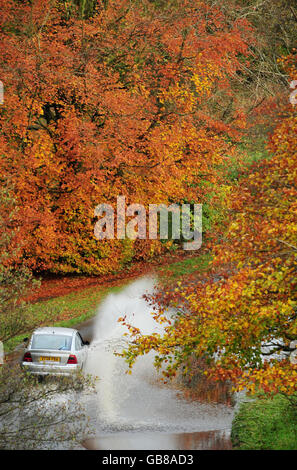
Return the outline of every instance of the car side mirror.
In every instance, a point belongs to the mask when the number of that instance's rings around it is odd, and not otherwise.
[[[84,341],[84,345],[88,345],[86,346],[90,345],[89,341]]]
[[[27,337],[23,339],[24,344],[25,343],[29,341],[29,338]]]

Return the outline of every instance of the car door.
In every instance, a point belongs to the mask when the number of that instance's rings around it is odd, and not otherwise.
[[[77,358],[79,366],[82,368],[84,364],[84,363],[83,344],[78,334],[76,332],[75,339],[75,351]]]
[[[78,361],[81,367],[82,367],[85,365],[87,353],[87,349],[84,345],[84,343],[79,333],[76,333],[75,342],[75,347],[77,354]]]
[[[84,364],[86,363],[88,354],[88,347],[85,343],[82,337],[78,331],[78,335],[80,339],[83,346],[83,350],[82,348],[83,354],[83,358]]]

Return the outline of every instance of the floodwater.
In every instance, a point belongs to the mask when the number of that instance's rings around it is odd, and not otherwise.
[[[131,375],[126,374],[127,366],[123,358],[114,355],[114,351],[121,351],[127,340],[124,334],[128,331],[117,319],[126,315],[126,320],[147,334],[154,332],[162,333],[162,327],[155,322],[151,315],[152,307],[143,299],[144,294],[153,292],[156,280],[149,277],[143,277],[129,284],[119,292],[109,294],[100,305],[96,317],[79,328],[85,339],[91,340],[86,371],[97,376],[96,394],[92,395],[87,399],[86,408],[95,434],[87,437],[82,444],[85,449],[126,450],[144,449],[148,450],[227,449],[231,448],[229,436],[234,409],[226,404],[206,403],[182,398],[174,387],[162,383],[159,375],[153,367],[153,353],[138,358]]]

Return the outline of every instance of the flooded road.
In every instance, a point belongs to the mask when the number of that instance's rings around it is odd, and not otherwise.
[[[124,334],[128,330],[118,322],[118,318],[126,315],[127,321],[140,329],[142,333],[162,332],[160,325],[156,324],[151,315],[151,308],[142,296],[146,293],[153,293],[155,282],[154,278],[144,277],[133,282],[119,292],[108,295],[99,307],[97,316],[91,321],[80,327],[81,334],[91,341],[86,371],[99,377],[96,387],[97,393],[88,398],[86,408],[96,435],[84,439],[83,446],[88,449],[152,449],[230,449],[229,437],[233,413],[232,407],[222,404],[211,404],[183,399],[173,387],[162,384],[160,376],[153,367],[153,353],[138,358],[131,375],[126,374],[127,365],[123,359],[114,355],[114,351],[120,351],[126,342]]]

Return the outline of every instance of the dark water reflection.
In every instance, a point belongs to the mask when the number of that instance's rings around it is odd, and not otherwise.
[[[210,431],[206,432],[168,434],[150,433],[125,433],[107,436],[102,435],[95,438],[87,439],[82,445],[89,450],[176,450],[227,450],[232,448],[228,433],[220,431]]]

